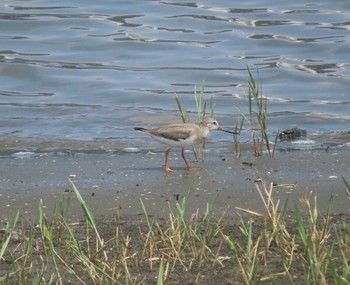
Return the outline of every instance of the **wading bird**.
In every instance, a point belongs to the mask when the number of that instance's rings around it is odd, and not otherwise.
[[[167,125],[159,127],[151,128],[142,128],[138,127],[133,129],[149,134],[153,139],[159,142],[165,144],[169,146],[165,153],[165,170],[167,173],[175,171],[170,168],[168,163],[168,159],[169,153],[172,147],[181,147],[182,149],[181,155],[186,165],[186,170],[199,170],[202,168],[191,167],[187,161],[185,157],[184,148],[195,145],[204,141],[208,137],[210,130],[217,130],[227,132],[233,134],[238,134],[238,133],[229,131],[222,128],[214,118],[208,118],[203,120],[199,126],[195,124],[187,123],[183,123]]]

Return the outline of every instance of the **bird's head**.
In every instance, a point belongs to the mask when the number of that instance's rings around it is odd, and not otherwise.
[[[201,124],[201,126],[207,127],[210,130],[222,130],[222,129],[218,123],[214,118],[208,118],[204,120],[203,120]]]
[[[239,133],[226,130],[221,127],[217,121],[213,118],[206,118],[201,124],[201,126],[207,127],[210,130],[218,130],[229,133],[234,134],[239,134]]]

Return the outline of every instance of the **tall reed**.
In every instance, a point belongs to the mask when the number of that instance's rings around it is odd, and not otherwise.
[[[249,75],[248,86],[248,94],[246,95],[247,101],[248,113],[244,112],[242,108],[236,106],[236,108],[240,113],[244,121],[247,122],[250,128],[253,143],[254,147],[254,152],[256,156],[260,156],[262,153],[264,145],[270,157],[274,156],[274,149],[275,145],[272,149],[271,144],[268,135],[268,119],[267,104],[267,100],[262,94],[262,88],[257,86],[256,81],[249,67],[247,65],[248,77]],[[274,142],[277,143],[277,135]]]

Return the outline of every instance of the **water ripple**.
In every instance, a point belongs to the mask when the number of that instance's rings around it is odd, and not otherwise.
[[[278,35],[270,34],[252,34],[254,35],[250,35],[249,38],[256,39],[271,39],[284,40],[292,42],[297,42],[310,43],[323,41],[327,41],[331,39],[336,39],[339,43],[338,39],[344,39],[344,43],[346,39],[346,37],[344,36],[328,36],[320,37],[306,38],[294,37]],[[334,42],[336,41],[332,41],[330,42]]]
[[[303,64],[292,64],[284,62],[277,62],[276,66],[280,67],[281,68],[295,70],[301,71],[313,74],[336,73],[335,72],[339,69],[344,68],[344,64],[342,68],[339,64],[334,63],[330,63],[310,64],[307,65]],[[349,66],[345,68],[349,70]]]
[[[7,7],[12,8],[12,9],[21,11],[22,10],[53,10],[62,9],[66,9],[77,8],[73,6],[29,6],[11,5],[7,5]]]
[[[40,93],[25,93],[21,92],[9,91],[0,90],[0,96],[9,97],[49,97],[54,95],[54,93],[38,92]]]
[[[289,128],[289,124],[300,125],[304,128],[313,131],[337,130],[348,127],[350,120],[348,114],[349,101],[350,65],[348,60],[350,36],[348,32],[350,26],[349,5],[341,0],[307,3],[297,0],[292,3],[271,1],[258,2],[206,1],[198,2],[176,1],[123,1],[117,4],[112,0],[97,2],[79,0],[54,3],[50,1],[15,1],[5,0],[0,16],[0,81],[1,85],[0,96],[0,134],[39,138],[64,138],[88,139],[132,136],[133,132],[124,132],[133,128],[133,122],[128,119],[136,115],[178,116],[175,94],[179,96],[183,105],[191,115],[196,113],[193,92],[204,81],[206,100],[212,97],[216,105],[215,114],[227,124],[236,124],[232,121],[238,117],[235,106],[245,109],[248,75],[246,70],[247,65],[251,68],[268,103],[269,121],[272,130]],[[118,128],[117,135],[109,129],[116,124]]]

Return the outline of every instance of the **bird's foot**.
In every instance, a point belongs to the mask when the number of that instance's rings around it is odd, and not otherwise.
[[[202,169],[198,167],[194,167],[188,166],[187,165],[186,170],[191,171],[197,171]]]
[[[165,167],[165,171],[168,173],[175,172],[176,170],[171,169],[168,164],[164,164],[166,165],[162,165]]]

